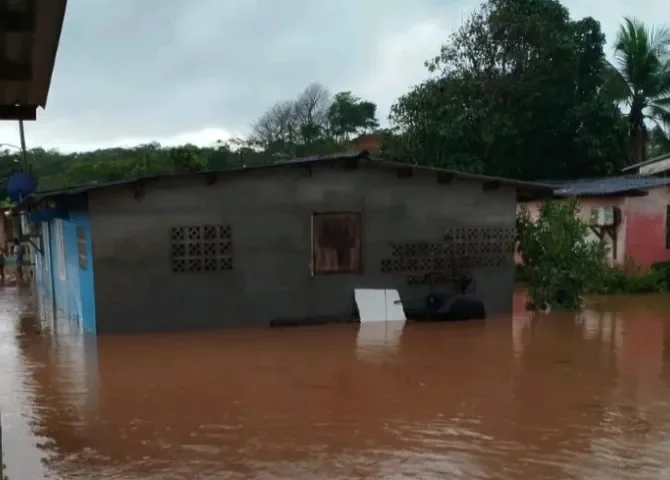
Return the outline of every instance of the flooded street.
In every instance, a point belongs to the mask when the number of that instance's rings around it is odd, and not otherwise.
[[[2,414],[4,459],[9,480],[65,479],[405,479],[654,480],[670,477],[670,297],[598,298],[582,315],[519,315],[477,323],[385,325],[370,329],[352,325],[179,334],[122,336],[86,339],[61,327],[58,334],[38,334],[29,296],[6,287],[0,291],[0,410]]]

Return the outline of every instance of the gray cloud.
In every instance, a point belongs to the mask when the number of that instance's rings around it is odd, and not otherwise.
[[[459,25],[464,15],[479,3],[475,0],[446,1],[434,0],[227,0],[70,0],[47,109],[27,130],[31,144],[103,144],[125,139],[164,139],[209,128],[244,133],[250,123],[275,101],[294,97],[308,82],[319,81],[334,91],[349,90],[377,102],[384,117],[396,97],[427,76],[422,61],[436,53],[449,31]],[[637,14],[642,20],[653,22],[655,18],[670,18],[670,4],[661,0],[648,0],[642,9],[626,0],[572,0],[565,3],[574,9],[574,16],[592,15],[602,22],[607,33],[612,33],[623,15]],[[0,128],[0,141],[13,141],[13,125]]]

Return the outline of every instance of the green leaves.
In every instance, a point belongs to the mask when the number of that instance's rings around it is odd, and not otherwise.
[[[193,172],[210,169],[240,168],[240,154],[246,151],[238,145],[234,151],[229,144],[221,143],[209,148],[198,147],[193,145],[184,145],[176,147],[163,147],[156,142],[131,148],[111,148],[85,152],[63,153],[55,150],[33,149],[27,153],[41,190],[62,188],[68,186],[107,182],[135,178],[147,175],[187,172]],[[256,158],[250,159],[252,163],[256,161],[267,163],[271,161],[261,154],[252,151]]]
[[[331,133],[336,136],[344,140],[357,133],[371,131],[379,126],[376,116],[376,106],[374,103],[365,101],[355,96],[349,91],[336,94],[333,102],[328,109],[327,113],[327,117]]]
[[[617,75],[610,71],[609,80],[609,88],[616,100],[624,100],[627,106],[631,155],[630,163],[643,162],[647,158],[648,123],[654,124],[664,134],[670,127],[670,30],[666,28],[649,28],[636,19],[625,18],[617,34],[615,42],[615,65]]]
[[[626,155],[626,135],[620,112],[605,92],[605,73],[604,38],[599,23],[591,18],[571,22],[565,7],[553,0],[490,0],[471,16],[442,46],[439,56],[428,63],[430,71],[440,74],[409,91],[392,108],[390,117],[394,132],[398,137],[393,148],[386,148],[389,155],[422,164],[436,165],[473,172],[531,180],[606,175],[624,166]]]
[[[183,145],[172,147],[162,146],[156,142],[129,148],[113,148],[82,152],[66,153],[38,148],[30,150],[28,154],[31,166],[39,182],[39,190],[63,188],[69,186],[100,183],[129,179],[153,175],[196,172],[206,170],[222,170],[270,164],[287,157],[276,153],[282,151],[282,146],[273,143],[269,149],[259,149],[245,140],[233,139],[226,142],[221,141],[210,147],[200,147],[193,145]],[[310,144],[299,143],[292,145],[291,150],[297,155],[308,155],[314,153],[331,153],[345,150],[347,146],[332,139],[318,136],[316,131],[304,132],[304,136],[313,136]],[[17,153],[0,151],[0,166],[3,170],[5,180],[16,164],[13,160],[20,159]]]
[[[524,277],[528,284],[531,308],[538,309],[548,305],[552,307],[575,309],[580,307],[583,295],[596,289],[607,268],[605,245],[588,237],[589,226],[578,218],[579,207],[575,198],[564,202],[548,201],[541,206],[538,218],[532,218],[528,210],[522,210],[518,219],[518,249],[524,261]]]
[[[666,132],[657,125],[650,133],[649,138],[649,156],[652,158],[663,155],[670,154],[670,138]]]

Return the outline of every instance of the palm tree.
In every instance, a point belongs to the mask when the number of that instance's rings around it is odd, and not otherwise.
[[[630,144],[630,158],[633,163],[645,161],[648,133],[648,124],[654,124],[661,133],[667,132],[670,127],[670,30],[666,28],[648,28],[636,19],[625,18],[617,34],[614,46],[614,65],[610,65],[610,87],[616,99],[628,107],[627,117],[629,126]]]
[[[670,135],[657,126],[649,132],[648,145],[648,156],[651,158],[668,155],[670,154]]]

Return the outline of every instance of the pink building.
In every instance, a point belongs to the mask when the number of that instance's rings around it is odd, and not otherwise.
[[[644,268],[651,266],[655,262],[670,261],[670,177],[641,176],[637,175],[590,179],[585,179],[556,183],[555,198],[577,197],[581,206],[580,217],[591,224],[592,237],[604,240],[609,248],[610,261],[614,264],[636,264]],[[540,205],[539,201],[519,204],[519,209],[526,207],[532,214],[537,215]],[[521,261],[517,254],[517,262]]]

